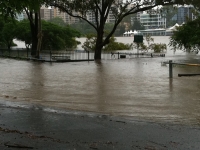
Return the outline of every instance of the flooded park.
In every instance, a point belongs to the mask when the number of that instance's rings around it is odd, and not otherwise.
[[[5,58],[0,58],[0,66],[1,70],[0,77],[0,101],[1,105],[16,107],[23,107],[33,109],[40,109],[46,111],[59,111],[67,113],[86,113],[90,115],[100,114],[124,117],[129,119],[138,120],[146,120],[154,122],[166,122],[182,124],[196,125],[200,125],[200,76],[182,77],[178,77],[178,73],[200,73],[200,67],[196,66],[183,66],[175,65],[173,68],[173,78],[169,78],[169,65],[162,65],[162,62],[167,62],[171,60],[178,62],[200,63],[200,55],[188,54],[182,51],[174,53],[169,47],[165,57],[149,58],[131,58],[121,59],[103,60],[99,62],[90,61],[80,62],[56,63],[46,62],[24,61]],[[168,42],[170,37],[155,37],[155,42]],[[131,37],[120,37],[118,40],[129,43],[133,41]]]

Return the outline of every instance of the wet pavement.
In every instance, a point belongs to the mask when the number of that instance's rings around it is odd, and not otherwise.
[[[128,150],[132,149],[135,150],[185,150],[187,149],[196,150],[200,148],[199,133],[200,135],[200,128],[196,128],[182,125],[156,123],[136,120],[131,121],[126,119],[97,114],[97,115],[70,114],[62,113],[48,112],[36,109],[15,108],[7,107],[0,107],[0,121],[1,119],[0,128],[0,149],[4,150],[25,149],[57,150],[59,149],[66,150],[86,150],[90,149],[107,150],[119,149]]]

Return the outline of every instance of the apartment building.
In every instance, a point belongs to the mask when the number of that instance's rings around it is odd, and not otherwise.
[[[159,14],[151,14],[144,12],[146,13],[140,13],[139,16],[140,14],[139,19],[140,23],[146,28],[144,29],[151,29],[162,28],[166,28],[166,19],[163,15]]]
[[[40,11],[41,19],[46,20],[46,21],[51,19],[54,18],[54,9],[51,8],[41,7]]]
[[[73,17],[67,14],[66,15],[66,23],[70,25],[71,24],[77,23],[81,21],[79,20],[81,19]],[[76,12],[73,13],[76,15],[78,15],[78,13]]]
[[[65,12],[61,12],[58,8],[53,8],[54,10],[54,17],[58,17],[62,19],[66,24],[67,20],[66,17],[67,19],[67,14]]]
[[[41,18],[42,20],[46,20],[46,21],[51,19],[54,18],[54,10],[49,8],[41,7],[40,12]],[[19,20],[28,19],[28,17],[25,11],[17,17],[18,19]]]
[[[58,8],[54,8],[54,17],[57,17],[62,18],[62,19],[65,23],[70,24],[78,23],[80,20],[78,18],[72,17],[66,13],[65,12],[61,12]],[[79,13],[78,12],[74,12],[75,15]]]

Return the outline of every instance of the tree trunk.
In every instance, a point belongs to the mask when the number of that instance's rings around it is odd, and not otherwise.
[[[102,48],[98,47],[95,48],[95,52],[94,59],[96,60],[100,60],[101,58],[101,54]]]
[[[35,13],[35,23],[34,23],[30,21],[31,32],[32,36],[32,45],[31,52],[31,56],[35,57],[37,54],[37,50],[38,40],[37,36],[38,32],[38,15],[39,14]]]
[[[100,60],[101,59],[101,55],[104,44],[103,46],[103,26],[102,26],[98,29],[97,33],[97,37],[95,51],[94,59],[96,60]]]
[[[38,13],[38,32],[37,36],[38,40],[37,47],[37,52],[36,57],[39,58],[40,57],[40,53],[42,41],[42,35],[43,37],[42,32],[42,28],[41,19],[40,10]]]
[[[31,52],[31,56],[35,57],[36,55],[37,45],[38,41],[37,40],[37,36],[35,34],[36,31],[35,31],[34,27],[30,27],[33,29],[31,29],[33,33],[32,34],[32,43]]]

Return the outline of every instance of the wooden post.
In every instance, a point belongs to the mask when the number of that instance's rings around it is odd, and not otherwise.
[[[88,62],[89,60],[89,49],[88,51]]]
[[[26,48],[27,52],[27,60],[28,58],[28,52],[29,48]]]
[[[172,60],[169,60],[169,78],[173,78],[173,69],[172,66],[173,68]]]
[[[118,60],[119,58],[119,51],[118,53]]]
[[[51,61],[52,54],[50,50],[50,52],[50,63]]]
[[[18,59],[19,57],[19,49],[17,49]]]

